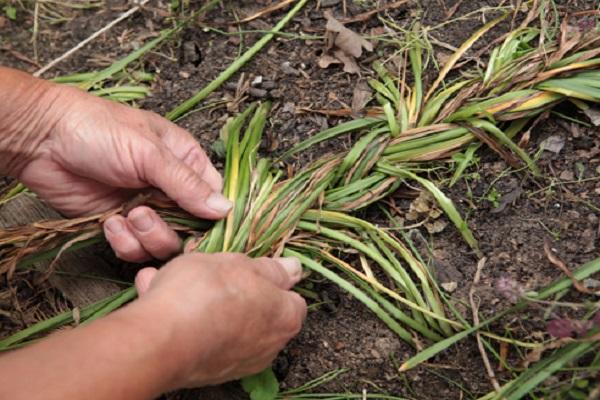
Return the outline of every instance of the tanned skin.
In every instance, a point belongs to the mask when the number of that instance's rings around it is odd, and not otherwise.
[[[175,258],[160,269],[146,268],[139,271],[136,280],[139,298],[117,312],[84,326],[57,333],[30,346],[0,355],[0,397],[14,400],[57,399],[131,400],[151,399],[171,390],[217,384],[255,373],[267,367],[289,340],[297,334],[306,315],[306,301],[290,290],[301,278],[301,265],[295,258],[252,259],[240,254],[191,254]],[[154,189],[169,197],[184,209],[201,218],[220,219],[227,215],[233,205],[221,193],[223,180],[202,149],[189,133],[157,115],[94,97],[72,87],[56,85],[15,70],[0,67],[0,172],[17,178],[48,203],[67,216],[89,215],[118,206],[141,190]],[[113,216],[104,223],[105,236],[118,256],[128,261],[141,262],[154,258],[167,259],[180,251],[180,239],[151,208],[139,206],[124,216]]]

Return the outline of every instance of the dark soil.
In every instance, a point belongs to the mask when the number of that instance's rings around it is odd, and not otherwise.
[[[560,270],[547,261],[543,248],[544,238],[550,237],[557,253],[571,269],[600,256],[600,138],[597,128],[587,128],[552,117],[531,131],[530,149],[537,149],[542,141],[550,137],[564,141],[564,146],[557,154],[545,151],[538,158],[544,177],[535,179],[526,172],[511,170],[488,149],[480,151],[481,160],[455,187],[445,190],[466,216],[488,259],[479,288],[482,320],[511,304],[493,289],[496,278],[508,277],[529,290],[536,290],[563,276]],[[465,340],[414,371],[399,375],[396,367],[414,353],[363,306],[331,284],[316,284],[321,296],[330,302],[310,312],[304,329],[277,360],[275,368],[284,388],[293,388],[334,369],[347,368],[349,372],[318,389],[325,392],[386,393],[416,399],[448,399],[475,398],[492,390],[474,340]],[[322,70],[316,63],[324,42],[280,37],[273,41],[232,80],[203,103],[225,99],[228,103],[190,115],[178,123],[196,135],[209,152],[225,120],[254,99],[269,99],[273,101],[264,149],[265,154],[277,153],[327,127],[335,125],[341,120],[316,114],[295,112],[297,108],[335,109],[352,102],[353,87],[369,74],[367,59],[363,63],[363,76],[347,75],[338,66]],[[251,2],[231,2],[189,27],[180,36],[144,58],[140,65],[157,76],[152,95],[139,106],[163,114],[202,88],[235,59],[240,48],[246,48],[261,36],[255,33],[244,34],[242,40],[203,29],[209,27],[227,31],[235,14],[246,15],[259,7]],[[162,29],[170,26],[170,11],[163,0],[128,19],[45,74],[46,78],[77,72],[96,70],[125,55]],[[442,283],[455,282],[457,287],[450,298],[469,320],[468,293],[478,260],[450,224],[443,232],[433,235],[419,229],[416,242]],[[38,65],[45,65],[128,8],[120,1],[110,1],[111,8],[71,12],[68,22],[52,25],[42,20],[38,37]],[[19,9],[16,22],[0,15],[0,64],[33,72],[38,68],[24,58],[34,60],[31,42],[32,14]],[[483,7],[497,7],[499,0],[464,1],[452,18],[467,16],[432,33],[437,40],[456,47],[498,12],[471,13]],[[385,13],[400,26],[408,26],[418,16],[424,25],[435,26],[446,20],[441,0],[424,0]],[[526,313],[506,318],[493,327],[500,335],[510,331],[513,337],[525,339],[539,338],[545,331],[544,310],[529,309]],[[294,34],[322,35],[325,20],[313,1],[284,30]],[[245,398],[236,384],[219,388],[173,394],[167,398],[204,399]],[[304,153],[297,163],[304,164],[332,150],[346,149],[350,144],[349,138],[340,138]],[[284,13],[278,12],[243,26],[248,30],[264,30],[275,24]],[[504,23],[475,45],[470,55],[510,29],[510,22]],[[558,5],[569,11],[597,7],[597,1],[562,1]],[[0,313],[1,337],[31,322],[32,318],[14,324]],[[375,2],[348,2],[348,14],[354,15],[371,8]],[[381,23],[374,17],[368,21],[350,26],[365,35]],[[23,282],[20,298],[41,297]],[[400,209],[407,211],[411,200],[401,196],[393,197]],[[342,16],[342,1],[330,1],[334,15]],[[261,76],[263,83],[254,89],[238,90]],[[54,293],[30,304],[57,301]],[[497,372],[500,380],[511,377],[507,372]],[[0,296],[3,310],[11,299]],[[376,219],[381,218],[377,210],[367,210]],[[222,160],[212,154],[215,164],[222,167]],[[436,55],[450,52],[435,46]],[[518,360],[518,354],[509,354],[509,362]],[[380,48],[377,54],[386,54],[390,49]],[[456,1],[446,0],[449,9]],[[44,307],[48,313],[57,307]],[[192,1],[192,8],[202,2]]]

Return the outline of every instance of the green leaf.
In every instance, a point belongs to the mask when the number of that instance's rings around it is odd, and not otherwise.
[[[3,8],[3,9],[7,17],[12,20],[16,20],[17,14],[17,10],[15,7],[8,5]]]
[[[226,155],[226,147],[224,141],[221,139],[216,139],[211,145],[211,149],[220,159],[224,159]]]
[[[257,374],[245,378],[241,381],[243,389],[250,396],[251,400],[274,400],[279,392],[279,383],[272,369],[269,368]]]

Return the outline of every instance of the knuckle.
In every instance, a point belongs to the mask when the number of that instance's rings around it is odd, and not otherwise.
[[[286,311],[284,315],[283,328],[289,338],[296,336],[300,331],[302,327],[303,323],[306,306],[305,300],[295,293],[291,293],[291,295],[299,297],[301,301],[296,299],[290,298],[288,302],[288,306]]]
[[[220,261],[226,268],[235,269],[242,269],[247,270],[243,267],[249,262],[250,258],[240,253],[221,253],[217,255],[217,256]]]

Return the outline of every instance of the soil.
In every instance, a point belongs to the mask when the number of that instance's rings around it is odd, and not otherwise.
[[[529,290],[536,290],[563,276],[561,271],[548,261],[543,251],[544,238],[550,238],[557,253],[571,269],[600,256],[600,136],[597,128],[588,128],[552,116],[532,130],[529,149],[537,149],[547,138],[565,145],[557,152],[542,151],[538,160],[544,178],[534,178],[526,172],[509,169],[495,154],[483,148],[480,162],[447,193],[459,207],[478,238],[487,261],[478,289],[482,320],[511,305],[494,287],[497,278],[509,278]],[[414,352],[361,304],[329,283],[316,283],[317,291],[328,303],[310,312],[304,329],[275,362],[275,369],[283,388],[293,388],[334,369],[347,368],[347,373],[319,388],[319,392],[386,393],[414,399],[452,399],[475,398],[492,390],[474,340],[464,340],[416,370],[400,374],[397,366]],[[342,120],[313,113],[297,113],[298,108],[335,109],[352,102],[354,86],[369,76],[368,57],[361,60],[362,76],[349,75],[337,67],[322,69],[316,64],[324,41],[282,37],[275,39],[235,76],[203,103],[227,100],[213,108],[192,113],[178,123],[193,133],[210,153],[218,168],[224,162],[210,149],[226,119],[255,99],[269,99],[273,102],[263,154],[274,155],[321,130]],[[244,49],[260,38],[260,33],[247,33],[241,38],[212,31],[206,27],[228,30],[235,15],[247,15],[260,7],[252,1],[230,2],[193,24],[177,37],[145,57],[138,65],[157,75],[151,97],[139,103],[142,108],[164,114],[210,82]],[[45,74],[45,78],[100,69],[128,53],[173,22],[166,1],[157,1],[120,24]],[[432,235],[420,228],[412,232],[416,243],[442,283],[456,283],[456,290],[450,294],[452,302],[470,320],[468,294],[478,260],[454,228],[448,226],[440,233]],[[129,8],[126,2],[113,0],[103,9],[68,11],[68,22],[52,25],[42,18],[37,39],[38,65],[43,66]],[[31,43],[33,14],[19,9],[15,22],[0,15],[0,64],[34,72],[37,68]],[[450,23],[432,33],[438,41],[458,47],[484,22],[494,17],[499,0],[462,1]],[[423,0],[383,13],[397,24],[408,27],[417,16],[423,25],[434,26],[447,21],[442,0]],[[508,332],[519,339],[538,338],[545,332],[544,310],[531,308],[524,313],[503,319],[492,327],[500,334]],[[44,316],[65,308],[64,301],[51,287],[43,290],[28,283],[33,277],[21,274],[18,293],[22,304],[38,304]],[[284,30],[292,34],[322,35],[325,19],[313,0]],[[236,383],[221,387],[166,395],[170,399],[246,398]],[[348,148],[351,138],[345,137],[325,143],[304,153],[295,163],[301,166],[329,151]],[[264,30],[276,23],[284,13],[277,12],[242,26],[248,30]],[[0,314],[2,337],[37,319],[33,316],[16,322]],[[511,28],[508,21],[490,32],[469,54],[473,54]],[[597,7],[597,1],[557,1],[560,9],[571,11]],[[374,8],[374,1],[347,1],[348,16]],[[364,35],[382,23],[375,17],[350,26]],[[336,16],[343,16],[343,1],[322,1]],[[412,199],[397,195],[393,196],[398,208],[407,211]],[[240,88],[260,76],[263,83],[252,90]],[[384,221],[376,208],[363,211],[371,219]],[[0,296],[2,309],[11,304],[10,297]],[[436,56],[441,57],[450,51],[435,46]],[[498,379],[508,379],[510,374],[499,370]],[[517,362],[519,354],[509,354],[508,362]],[[379,48],[375,54],[386,55],[389,49]],[[199,7],[200,1],[191,1],[191,8]],[[449,10],[456,1],[445,0]],[[474,12],[488,6],[486,13]]]

